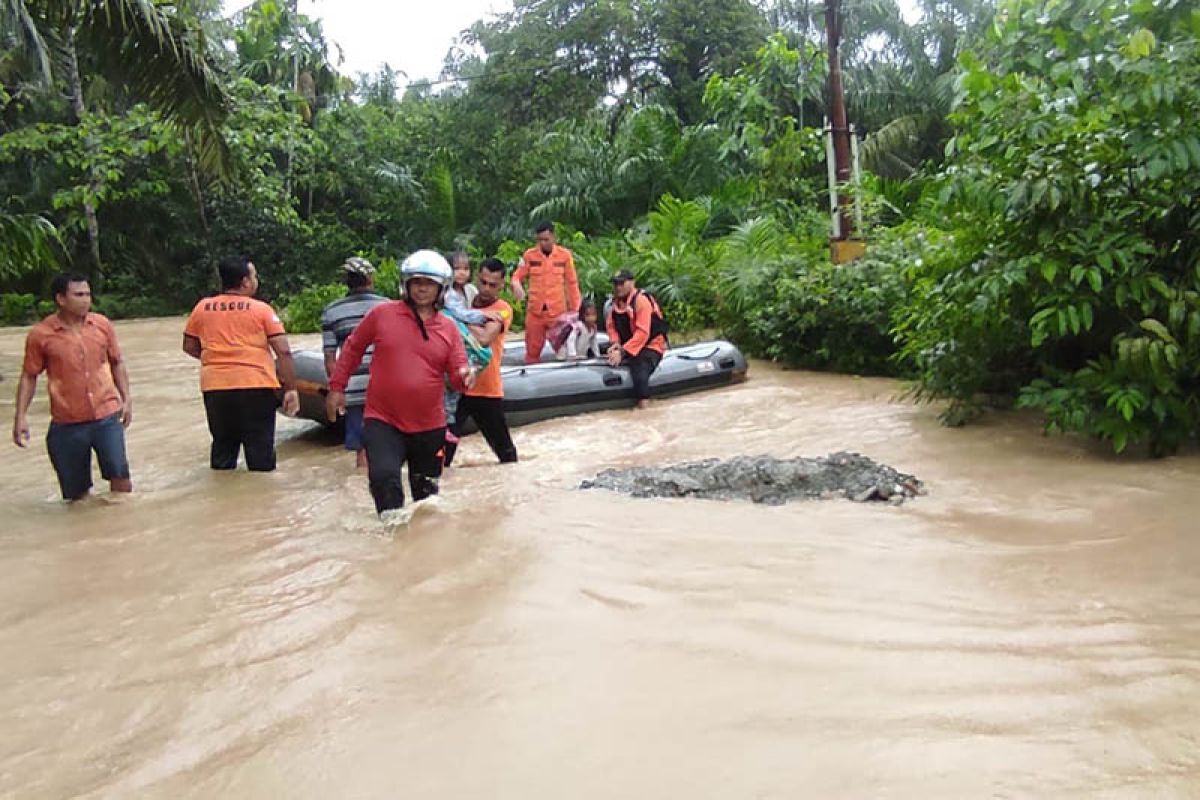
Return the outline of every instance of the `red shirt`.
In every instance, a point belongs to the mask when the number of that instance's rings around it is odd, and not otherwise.
[[[452,386],[460,392],[466,387],[458,370],[467,366],[465,349],[458,329],[450,320],[439,313],[423,322],[428,339],[423,337],[416,315],[405,301],[393,301],[372,308],[344,344],[329,383],[330,390],[344,392],[347,384],[368,346],[374,346],[364,413],[365,419],[378,419],[406,433],[416,433],[445,427],[446,422],[443,400],[445,376],[449,376]]]
[[[106,317],[96,313],[88,313],[83,324],[76,331],[67,326],[57,314],[51,315],[32,327],[26,339],[23,372],[35,377],[45,370],[48,374],[51,418],[55,423],[66,424],[96,421],[112,415],[121,409],[122,402],[113,377],[112,367],[122,360],[113,325]]]
[[[490,305],[483,305],[476,301],[475,308],[485,312],[498,312],[502,315],[501,330],[491,342],[492,357],[487,367],[479,374],[473,387],[463,393],[470,396],[494,398],[503,398],[503,388],[501,370],[505,336],[511,325],[513,318],[511,306],[503,300],[498,299]]]

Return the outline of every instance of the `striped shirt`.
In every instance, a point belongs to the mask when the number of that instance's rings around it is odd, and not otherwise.
[[[375,306],[389,302],[387,298],[367,291],[357,291],[331,303],[323,310],[321,318],[322,342],[325,353],[336,355],[366,314]],[[346,405],[360,406],[366,403],[366,390],[373,348],[368,348],[359,366],[347,385],[346,394]]]

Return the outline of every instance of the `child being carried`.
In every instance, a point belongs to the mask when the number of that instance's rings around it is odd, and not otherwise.
[[[445,295],[443,313],[454,322],[462,335],[469,364],[480,371],[491,363],[492,349],[480,345],[467,326],[483,326],[490,320],[500,318],[496,314],[477,310],[470,307],[478,290],[470,282],[471,273],[468,256],[463,252],[457,252],[449,260],[453,267],[453,282]],[[460,394],[447,385],[444,397],[444,405],[447,421],[447,441],[458,442],[450,430],[455,421],[455,416]]]

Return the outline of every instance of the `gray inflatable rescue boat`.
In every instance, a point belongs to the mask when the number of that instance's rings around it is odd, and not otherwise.
[[[616,408],[632,407],[636,403],[629,369],[610,367],[602,358],[568,362],[548,360],[528,365],[524,365],[524,342],[518,339],[506,344],[502,364],[505,413],[510,426],[518,426],[553,418]],[[748,367],[745,357],[733,344],[721,339],[669,349],[651,378],[652,398],[669,397],[715,388],[744,380]],[[294,355],[300,401],[300,416],[326,424],[325,401],[328,386],[321,352],[299,351]],[[548,349],[542,358],[554,358]]]

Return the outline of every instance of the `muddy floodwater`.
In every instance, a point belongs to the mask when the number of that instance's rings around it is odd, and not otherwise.
[[[271,475],[211,474],[196,364],[179,352],[182,319],[118,323],[137,403],[128,441],[136,494],[127,501],[61,505],[42,441],[48,419],[43,380],[31,415],[33,448],[0,447],[0,797],[476,798],[1200,797],[1200,459],[1193,454],[1157,461],[1117,460],[1085,442],[1043,437],[1031,417],[1003,413],[960,431],[939,427],[934,409],[898,402],[896,382],[786,371],[756,362],[746,384],[656,404],[646,413],[619,411],[540,424],[514,432],[522,463],[500,468],[477,436],[468,438],[438,504],[390,535],[374,520],[367,488],[348,455],[302,420],[280,424],[280,469]],[[827,499],[776,506],[684,499],[646,500],[574,488],[603,469],[740,455],[815,456],[851,450],[921,478],[930,493],[898,507]],[[0,329],[0,408],[7,434],[25,330]]]

